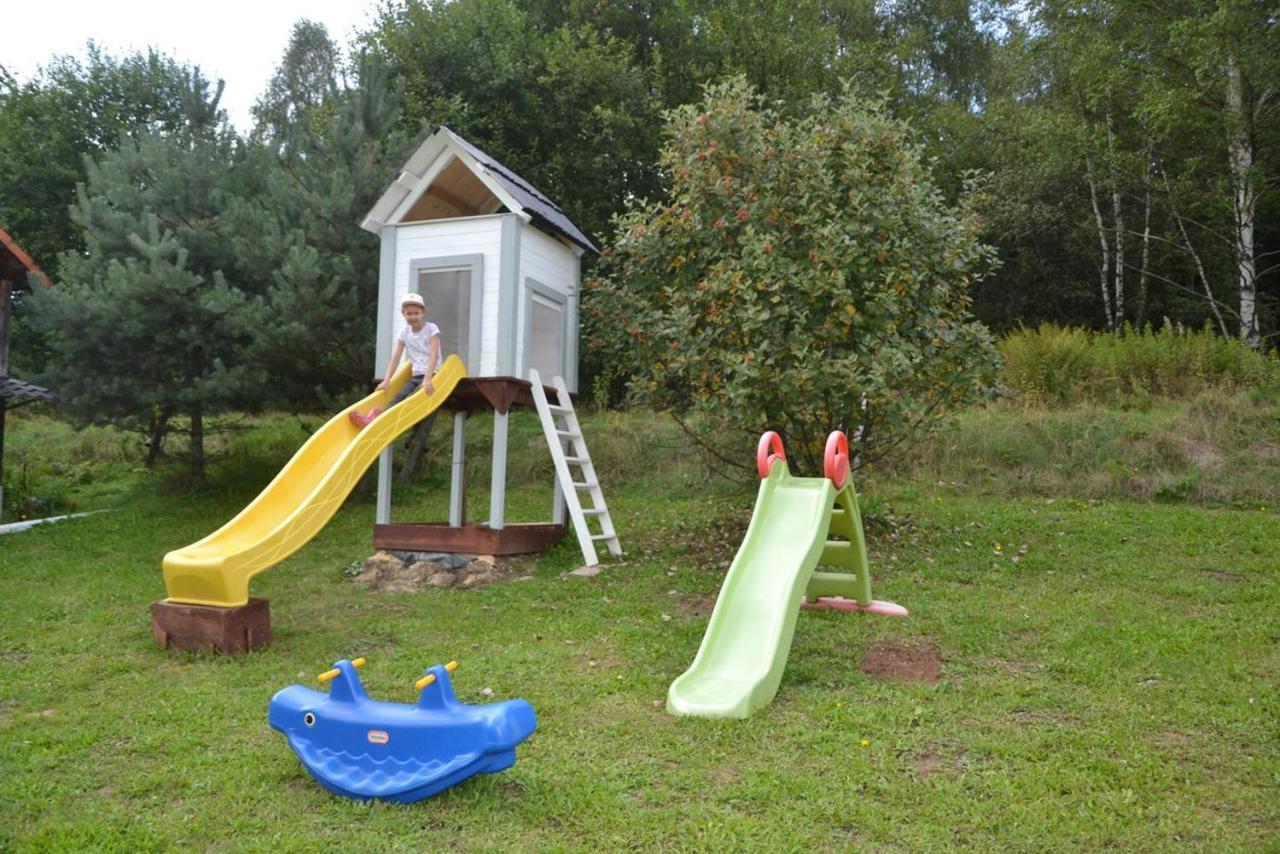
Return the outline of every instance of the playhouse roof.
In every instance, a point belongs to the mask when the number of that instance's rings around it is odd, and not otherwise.
[[[530,183],[478,148],[446,127],[442,126],[428,137],[409,159],[400,173],[368,213],[360,227],[375,233],[390,220],[404,201],[412,195],[419,196],[430,186],[450,160],[455,158],[464,164],[510,211],[524,216],[546,229],[562,236],[583,249],[598,252],[596,246],[573,224],[559,207]]]

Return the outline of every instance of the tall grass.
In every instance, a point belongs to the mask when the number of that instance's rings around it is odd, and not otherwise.
[[[1118,336],[1044,323],[1035,330],[1023,328],[1006,336],[1000,343],[1005,361],[1003,383],[1029,404],[1052,404],[1088,402],[1126,406],[1140,405],[1154,398],[1185,398],[1207,391],[1258,388],[1272,390],[1280,389],[1280,357],[1257,353],[1236,339],[1224,338],[1208,330],[1191,331],[1166,323],[1162,328],[1126,329]]]
[[[1242,507],[1276,507],[1280,502],[1280,395],[1271,400],[1240,391],[1205,391],[1191,399],[1155,401],[1149,407],[1124,409],[1089,402],[1044,406],[1027,406],[1008,400],[960,412],[942,432],[883,467],[867,473],[873,486],[889,481],[930,484],[941,493],[960,493],[1015,497],[1153,500]]]
[[[32,407],[9,413],[4,448],[4,500],[0,522],[11,522],[98,507],[130,489],[137,478],[144,452],[137,435],[107,427],[88,427],[77,429],[53,416],[48,407]]]
[[[1280,499],[1280,359],[1206,331],[1189,331],[1166,324],[1162,329],[1125,329],[1120,337],[1047,324],[1011,333],[1000,342],[1005,359],[1002,377],[1008,396],[956,414],[944,430],[887,464],[879,476],[933,484],[940,488],[1009,497],[1129,498],[1250,507],[1275,505]]]

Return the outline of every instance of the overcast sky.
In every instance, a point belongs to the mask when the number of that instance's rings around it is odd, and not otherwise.
[[[220,0],[216,2],[140,0],[17,0],[5,3],[0,28],[4,34],[0,63],[20,80],[30,80],[40,66],[59,54],[71,54],[83,58],[85,44],[90,38],[113,55],[154,47],[182,61],[200,66],[210,79],[224,79],[227,84],[222,103],[238,130],[247,130],[251,122],[249,108],[264,89],[284,52],[293,23],[303,17],[325,24],[332,39],[345,48],[354,32],[366,28],[377,9],[378,0]]]

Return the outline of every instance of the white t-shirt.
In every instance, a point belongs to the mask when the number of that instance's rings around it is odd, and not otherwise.
[[[428,367],[431,337],[439,336],[439,328],[435,323],[425,322],[421,330],[415,333],[409,325],[403,326],[397,336],[397,340],[404,343],[408,358],[411,362],[413,375],[425,374]],[[439,355],[435,368],[438,370],[443,359],[443,354]]]

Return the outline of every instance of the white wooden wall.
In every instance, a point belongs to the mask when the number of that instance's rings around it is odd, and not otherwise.
[[[399,309],[399,300],[417,284],[410,281],[411,264],[414,260],[479,254],[483,256],[483,306],[472,305],[471,311],[482,311],[481,338],[481,365],[467,365],[468,373],[474,377],[496,374],[499,277],[501,264],[501,215],[443,220],[397,226],[394,286],[394,298],[389,305],[380,307],[392,315],[391,330],[392,337],[404,324]]]
[[[519,376],[525,377],[528,371],[525,332],[527,324],[525,314],[527,298],[525,280],[530,278],[566,296],[565,309],[570,318],[566,351],[566,369],[576,358],[577,348],[578,324],[572,321],[578,316],[575,306],[570,304],[579,298],[579,262],[573,251],[560,242],[529,225],[523,223],[520,244],[520,267],[517,280],[518,286],[516,329],[516,351]],[[570,390],[576,392],[576,369],[569,381]]]
[[[414,260],[475,255],[483,255],[483,298],[480,305],[472,305],[472,312],[481,311],[481,360],[479,365],[466,365],[471,376],[490,376],[507,372],[498,370],[498,304],[504,265],[512,262],[503,258],[502,230],[503,214],[442,220],[395,226],[394,298],[380,309],[389,315],[388,334],[392,339],[385,352],[389,353],[395,335],[404,324],[399,311],[399,299],[418,285],[410,279]],[[569,323],[565,360],[570,389],[576,392],[576,363],[578,351],[579,276],[580,261],[573,251],[558,241],[526,223],[520,223],[518,267],[516,273],[515,306],[509,308],[514,314],[516,372],[520,377],[528,373],[525,345],[526,278],[530,278],[564,295]],[[386,366],[383,358],[377,367],[380,372]]]

